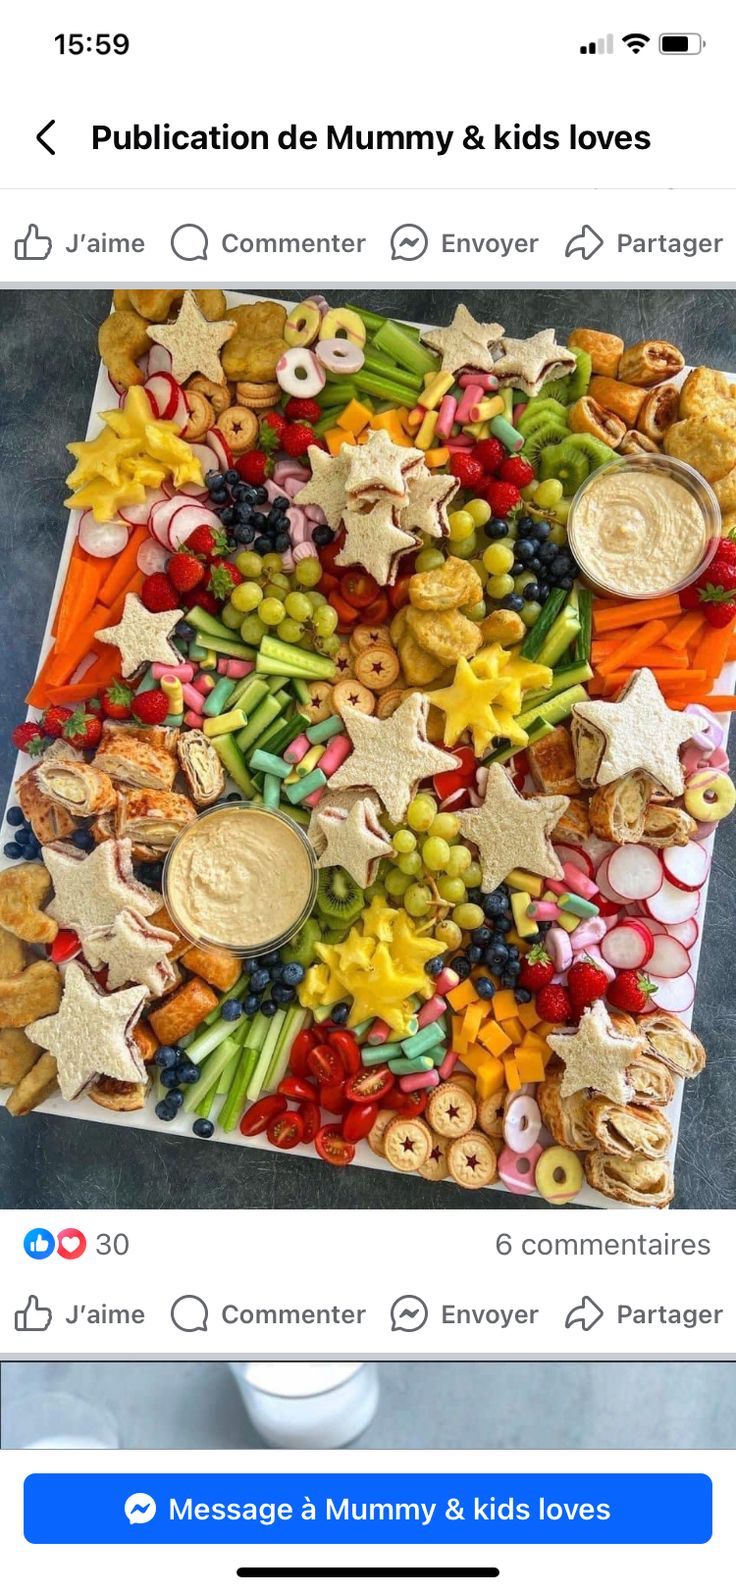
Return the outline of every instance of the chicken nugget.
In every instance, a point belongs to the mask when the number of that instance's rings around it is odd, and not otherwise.
[[[435,682],[442,666],[437,658],[422,647],[407,631],[398,641],[398,651],[404,677],[408,685],[412,687],[428,685]]]
[[[710,482],[714,483],[727,475],[736,465],[736,431],[704,414],[676,422],[668,430],[665,437],[665,449],[668,454],[689,464],[699,471]]]
[[[713,488],[723,514],[728,514],[736,509],[736,469],[733,469],[723,477],[713,483]],[[724,525],[724,534],[727,534]]]
[[[431,569],[414,574],[409,581],[409,598],[412,606],[421,610],[431,612],[442,611],[474,605],[482,599],[483,587],[478,573],[469,562],[450,555],[444,563]]]
[[[53,1014],[58,1010],[61,1001],[62,981],[58,968],[52,962],[38,961],[28,966],[13,978],[0,980],[0,1026],[8,1028],[23,1028],[40,1018]]]
[[[444,663],[455,663],[460,656],[471,658],[479,649],[483,640],[480,629],[457,610],[429,613],[409,607],[407,619],[408,630],[419,645]]]
[[[722,371],[700,366],[693,369],[686,378],[680,393],[679,414],[681,420],[709,413],[714,401],[730,400],[731,394],[729,385]]]
[[[148,323],[133,309],[114,312],[103,321],[98,332],[98,347],[101,358],[114,384],[125,389],[145,383],[145,375],[136,362],[151,347],[147,329]]]

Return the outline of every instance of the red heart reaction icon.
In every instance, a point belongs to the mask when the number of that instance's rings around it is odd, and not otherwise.
[[[86,1237],[81,1231],[74,1228],[68,1228],[60,1232],[57,1236],[57,1255],[63,1259],[75,1260],[80,1258],[85,1252],[87,1245]]]

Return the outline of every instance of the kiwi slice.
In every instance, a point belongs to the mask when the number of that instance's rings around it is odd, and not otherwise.
[[[314,950],[316,943],[320,941],[322,934],[320,925],[316,918],[310,917],[305,922],[297,934],[281,951],[281,962],[299,961],[306,969],[315,961],[315,954]]]
[[[551,446],[562,443],[570,434],[565,426],[553,417],[548,420],[542,419],[526,439],[522,451],[523,455],[535,472],[535,476],[539,479],[539,468],[540,458],[543,450]]]
[[[568,386],[567,402],[572,405],[587,392],[592,371],[592,357],[587,351],[571,346],[571,352],[574,352],[576,359],[576,370],[567,378]]]
[[[553,478],[562,482],[566,498],[572,497],[588,476],[592,467],[585,451],[579,447],[577,438],[570,437],[560,443],[543,449],[536,471],[538,479],[542,481]]]
[[[542,403],[533,399],[526,408],[516,424],[522,435],[526,437],[537,425],[546,420],[557,420],[564,424],[567,417],[567,411],[564,406],[551,401]]]
[[[332,866],[320,870],[316,903],[318,911],[329,923],[345,925],[353,922],[360,915],[364,905],[364,893],[345,869],[339,866]]]
[[[609,446],[599,439],[585,433],[575,433],[575,444],[587,457],[590,462],[591,468],[595,468],[615,457],[614,452]]]

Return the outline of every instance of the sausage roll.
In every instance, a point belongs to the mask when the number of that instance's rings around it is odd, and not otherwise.
[[[225,788],[225,773],[219,758],[211,743],[201,730],[192,729],[180,734],[177,745],[177,758],[192,801],[198,809],[210,806],[221,796]]]
[[[218,998],[213,989],[200,978],[195,976],[149,1014],[149,1021],[160,1045],[174,1044],[196,1027],[218,1004]]]
[[[610,1199],[630,1205],[663,1209],[670,1205],[674,1195],[674,1181],[671,1167],[666,1161],[649,1159],[641,1154],[627,1158],[597,1149],[585,1158],[585,1173],[589,1185]]]
[[[591,397],[581,397],[568,411],[568,424],[571,431],[590,435],[616,449],[621,442],[626,431],[626,423],[611,410],[604,408]]]
[[[696,1077],[705,1067],[707,1058],[705,1049],[701,1041],[676,1015],[658,1011],[650,1014],[643,1015],[639,1021],[639,1028],[645,1055],[666,1064],[672,1071],[684,1078]]]
[[[639,771],[635,771],[618,780],[599,787],[591,796],[589,806],[589,817],[592,831],[601,838],[619,843],[638,842],[644,833],[647,809],[654,783],[647,775]]]
[[[117,810],[116,829],[118,837],[131,840],[133,856],[138,860],[155,860],[164,856],[178,834],[196,815],[196,810],[186,797],[176,792],[139,788],[121,792]]]
[[[654,389],[645,398],[638,416],[637,429],[655,444],[661,444],[668,429],[678,419],[679,401],[679,391],[674,385],[665,384]]]
[[[181,957],[182,966],[222,991],[228,991],[239,977],[242,969],[241,960],[229,951],[195,946],[190,946]]]
[[[661,1159],[666,1153],[672,1140],[672,1128],[667,1118],[660,1111],[630,1104],[624,1106],[601,1099],[590,1099],[586,1109],[586,1122],[599,1149],[627,1159],[640,1155],[651,1160]]]
[[[81,761],[58,757],[45,759],[37,767],[37,778],[40,791],[73,816],[83,818],[107,811],[115,807],[116,795],[112,782],[106,773],[92,764]]]
[[[611,410],[623,420],[629,429],[636,426],[640,409],[647,393],[644,387],[595,375],[590,382],[589,396],[605,409]]]
[[[132,787],[144,787],[150,790],[170,791],[173,786],[177,771],[176,759],[166,748],[136,734],[111,729],[104,731],[98,747],[93,766],[105,773],[115,782]]]
[[[576,328],[571,333],[568,340],[568,346],[572,349],[581,349],[591,356],[592,373],[615,379],[618,373],[620,360],[624,349],[624,341],[619,336],[590,328]]]
[[[536,785],[546,794],[558,795],[579,796],[580,789],[575,770],[575,760],[570,733],[566,726],[559,726],[528,748],[529,769]]]
[[[150,1085],[150,1076],[145,1082],[122,1081],[102,1075],[88,1088],[87,1098],[104,1108],[117,1112],[128,1112],[138,1110],[144,1106]]]
[[[623,349],[618,370],[618,379],[625,383],[631,383],[647,388],[669,381],[684,368],[684,356],[676,346],[663,340],[645,340]]]
[[[40,765],[36,765],[25,773],[15,784],[18,801],[25,818],[32,828],[37,840],[43,845],[69,836],[78,827],[77,822],[63,807],[41,791],[38,778]]]

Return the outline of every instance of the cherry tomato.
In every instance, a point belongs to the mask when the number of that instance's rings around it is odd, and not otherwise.
[[[338,1116],[343,1112],[345,1104],[345,1086],[343,1080],[337,1084],[331,1085],[321,1085],[319,1093],[319,1103],[324,1110]]]
[[[318,1098],[318,1092],[316,1086],[308,1079],[301,1076],[287,1077],[282,1080],[279,1086],[279,1092],[290,1100],[312,1102],[316,1102]]]
[[[297,1111],[287,1110],[282,1112],[271,1120],[267,1129],[267,1138],[272,1145],[284,1149],[290,1149],[302,1141],[302,1119]]]
[[[394,1076],[386,1063],[375,1067],[364,1068],[355,1076],[348,1078],[345,1088],[346,1099],[353,1102],[360,1103],[367,1101],[378,1102],[394,1088]]]
[[[335,571],[337,554],[341,552],[345,542],[345,533],[343,532],[332,540],[327,546],[320,549],[320,560],[323,570],[331,574]],[[337,566],[338,573],[342,574],[341,566]]]
[[[301,1078],[305,1078],[310,1074],[309,1059],[312,1050],[316,1042],[313,1029],[302,1029],[297,1035],[292,1045],[290,1054],[289,1063],[292,1073]]]
[[[375,579],[367,572],[361,569],[347,570],[340,580],[340,592],[345,601],[358,609],[364,609],[374,602],[380,594],[380,589]]]
[[[339,591],[336,591],[331,594],[329,600],[332,607],[334,607],[338,614],[341,626],[348,626],[351,628],[359,616],[359,610],[344,599]]]
[[[409,1092],[402,1092],[397,1085],[383,1098],[382,1105],[394,1109],[403,1116],[410,1119],[421,1115],[427,1105],[427,1092],[416,1090]]]
[[[342,1129],[344,1135],[351,1143],[355,1143],[367,1137],[374,1125],[377,1118],[379,1107],[369,1102],[364,1102],[360,1104],[355,1103],[349,1106],[343,1118]]]
[[[329,1038],[329,1046],[336,1052],[342,1063],[346,1076],[354,1076],[361,1070],[362,1064],[360,1048],[354,1036],[350,1031],[338,1028],[332,1031]]]
[[[253,1105],[247,1110],[240,1122],[240,1133],[247,1137],[259,1134],[265,1129],[274,1117],[285,1109],[287,1104],[285,1096],[281,1094],[275,1094],[264,1098]]]
[[[311,1074],[322,1084],[332,1085],[340,1083],[344,1074],[343,1064],[337,1052],[329,1044],[318,1044],[311,1051],[309,1061]]]
[[[437,775],[433,777],[433,784],[436,795],[441,800],[453,796],[458,792],[468,787],[474,779],[477,766],[477,761],[471,748],[459,746],[453,749],[453,754],[459,761],[459,766],[454,770]]]
[[[322,1159],[333,1166],[341,1166],[348,1165],[355,1157],[355,1146],[344,1137],[338,1128],[333,1125],[325,1125],[318,1131],[314,1142],[316,1150]]]
[[[321,1117],[319,1106],[311,1100],[302,1100],[299,1106],[299,1115],[301,1119],[301,1139],[304,1144],[313,1142],[321,1124]]]
[[[329,598],[333,592],[339,590],[339,581],[330,571],[324,571],[317,585],[317,589],[324,596]]]
[[[409,576],[404,574],[389,588],[389,599],[391,607],[395,612],[409,602]]]
[[[380,625],[387,621],[391,612],[388,597],[383,593],[379,593],[378,597],[367,607],[363,610],[362,617],[363,622],[372,625]]]

